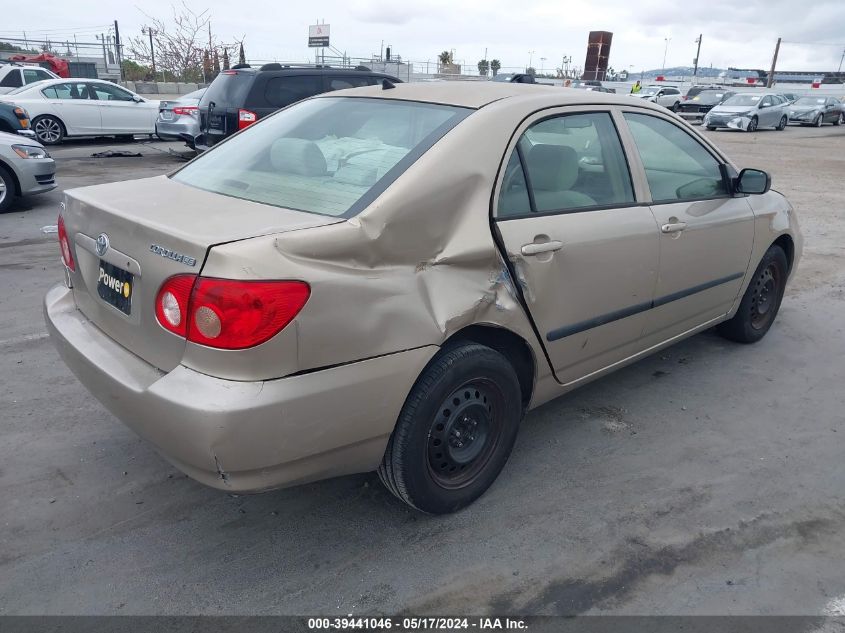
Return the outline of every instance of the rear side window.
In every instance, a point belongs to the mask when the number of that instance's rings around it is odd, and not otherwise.
[[[282,108],[307,98],[323,92],[322,77],[318,75],[305,75],[301,76],[281,76],[268,79],[265,90],[265,98],[268,104],[277,108]]]
[[[200,107],[208,107],[209,102],[214,102],[215,107],[242,107],[255,74],[230,70],[221,72],[206,90],[200,102]]]
[[[16,88],[22,86],[21,74],[19,69],[11,69],[1,81],[0,79],[0,87],[12,87]]]
[[[387,99],[325,97],[299,103],[248,128],[209,152],[203,154],[172,176],[176,181],[215,193],[280,207],[333,216],[352,217],[368,205],[440,138],[473,111],[465,108]]]
[[[328,89],[330,91],[373,85],[376,83],[375,78],[369,77],[352,76],[342,77],[336,77],[331,76],[327,77]]]
[[[728,195],[719,162],[696,140],[676,125],[660,118],[642,114],[624,113],[643,165],[654,202],[669,202],[710,198]]]
[[[45,72],[41,70],[33,69],[24,69],[23,72],[24,83],[28,84],[43,80],[52,78]]]
[[[497,213],[497,217],[511,217],[525,214],[526,196],[531,203],[530,212],[564,212],[597,207],[630,205],[635,202],[630,176],[621,143],[609,113],[600,112],[557,116],[534,123],[521,137],[506,169]],[[520,162],[523,169],[516,169]]]

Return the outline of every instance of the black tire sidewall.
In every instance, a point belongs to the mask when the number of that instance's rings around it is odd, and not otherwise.
[[[0,179],[2,179],[6,187],[6,194],[4,198],[0,203],[0,213],[4,213],[10,210],[14,204],[17,193],[15,182],[10,172],[2,165],[0,165]]]
[[[62,122],[57,118],[51,115],[42,115],[33,120],[32,125],[33,132],[35,130],[36,124],[39,121],[47,119],[54,121],[58,124],[60,132],[60,137],[55,141],[47,141],[43,140],[36,135],[37,141],[44,145],[58,145],[62,143],[66,134],[65,128]]]
[[[737,341],[752,343],[761,340],[771,327],[777,316],[783,298],[788,270],[788,263],[784,251],[778,246],[772,246],[767,251],[756,268],[735,316],[731,320],[736,326],[738,337],[732,337]],[[755,329],[751,324],[751,304],[753,296],[753,285],[759,274],[773,262],[778,265],[782,281],[777,290],[777,295],[775,303],[772,308],[774,312],[771,321],[762,329]]]
[[[488,347],[476,344],[469,344],[446,350],[436,360],[445,360],[448,364],[445,370],[438,362],[430,363],[412,390],[400,416],[394,439],[394,454],[400,456],[403,486],[411,503],[420,510],[434,514],[453,512],[469,504],[485,492],[497,477],[508,459],[516,437],[523,410],[520,386],[515,372],[505,357]],[[484,468],[473,481],[465,487],[456,490],[444,488],[437,484],[429,472],[427,447],[430,428],[443,401],[464,382],[480,377],[491,382],[502,392],[503,428],[497,447]]]

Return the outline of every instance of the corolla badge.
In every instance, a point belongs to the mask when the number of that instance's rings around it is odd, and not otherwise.
[[[96,251],[97,255],[101,257],[105,255],[109,248],[110,244],[108,234],[102,233],[96,238]]]
[[[196,265],[196,259],[193,257],[179,253],[170,249],[157,244],[151,244],[149,250],[153,253],[191,267]]]

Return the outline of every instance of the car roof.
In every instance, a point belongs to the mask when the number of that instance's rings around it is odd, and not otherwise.
[[[540,108],[556,105],[601,104],[617,104],[629,106],[633,100],[626,95],[582,90],[551,85],[531,84],[521,84],[506,82],[446,80],[448,81],[430,82],[400,83],[389,89],[384,89],[382,85],[370,86],[325,93],[314,98],[323,98],[341,96],[378,98],[425,102],[478,109],[491,103],[505,99],[517,99],[521,101],[536,102]],[[659,110],[666,110],[657,106],[651,106]]]

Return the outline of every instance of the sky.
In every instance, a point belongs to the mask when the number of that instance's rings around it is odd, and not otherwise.
[[[225,41],[243,38],[249,60],[309,61],[316,50],[307,48],[308,25],[323,21],[331,26],[331,45],[351,56],[367,58],[380,52],[382,43],[410,62],[434,61],[442,50],[454,50],[454,59],[474,67],[487,51],[487,59],[499,59],[504,69],[529,66],[549,71],[561,66],[563,56],[572,56],[574,66],[583,67],[588,31],[603,30],[614,32],[610,63],[618,72],[657,69],[665,67],[692,65],[699,33],[703,38],[699,65],[716,67],[769,68],[777,37],[784,38],[777,68],[784,70],[837,70],[845,47],[845,0],[826,0],[798,3],[793,0],[713,0],[691,3],[662,0],[400,0],[339,0],[252,2],[237,3],[230,0],[184,1],[195,11],[209,10],[214,34]],[[116,18],[123,38],[139,34],[142,26],[150,22],[145,13],[165,20],[173,13],[171,0],[111,3],[88,0],[42,0],[36,13],[1,9],[12,0],[0,0],[0,37],[40,36],[46,32],[58,38],[91,39]]]

